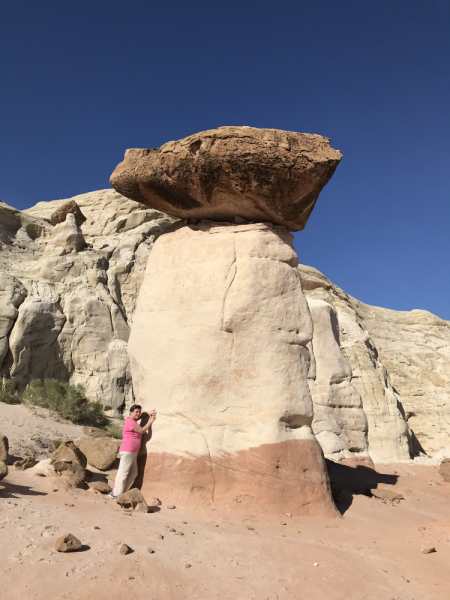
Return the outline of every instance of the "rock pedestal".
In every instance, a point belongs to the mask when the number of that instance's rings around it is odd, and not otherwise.
[[[233,507],[242,506],[310,515],[335,515],[323,453],[311,430],[313,411],[307,379],[310,357],[307,345],[312,340],[312,321],[301,287],[297,256],[292,245],[292,235],[283,228],[263,223],[240,225],[203,221],[195,225],[181,225],[158,239],[149,258],[138,301],[128,347],[136,400],[146,409],[156,408],[158,415],[152,439],[148,443],[142,492],[146,498],[156,496],[195,502],[213,502]]]

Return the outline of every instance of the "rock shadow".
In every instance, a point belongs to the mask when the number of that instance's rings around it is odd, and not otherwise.
[[[353,500],[353,495],[365,495],[370,496],[370,489],[375,489],[380,484],[396,485],[398,479],[397,475],[379,473],[374,469],[364,465],[359,465],[353,467],[326,459],[326,463],[331,485],[334,490],[342,490],[343,494],[336,494],[340,496],[336,502],[336,506],[341,514],[345,513],[351,505]]]
[[[49,495],[45,492],[41,492],[34,490],[30,487],[21,485],[13,484],[3,480],[2,484],[6,489],[1,493],[1,497],[8,498],[19,498],[22,496],[42,496]]]

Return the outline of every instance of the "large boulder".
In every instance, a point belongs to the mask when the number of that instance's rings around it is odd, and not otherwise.
[[[110,180],[114,188],[125,196],[175,217],[232,221],[237,216],[253,221],[263,222],[267,221],[283,225],[294,232],[303,229],[313,209],[319,193],[332,176],[342,156],[340,152],[331,148],[329,139],[318,135],[304,134],[273,129],[260,129],[249,127],[222,127],[193,135],[175,142],[169,142],[156,149],[127,149],[124,161],[117,166]]]
[[[147,499],[154,496],[209,501],[235,506],[261,505],[268,509],[299,514],[336,515],[323,454],[311,430],[313,410],[307,379],[310,357],[307,345],[312,339],[312,321],[301,287],[297,256],[292,245],[293,236],[282,227],[274,228],[268,224],[228,225],[207,222],[183,227],[159,237],[150,256],[139,297],[128,348],[137,401],[145,408],[156,408],[158,415],[152,440],[148,443],[142,492]]]
[[[0,461],[2,462],[6,462],[8,458],[9,445],[8,438],[5,436],[0,434]]]
[[[111,468],[117,457],[118,450],[121,443],[120,441],[110,437],[98,437],[94,438],[81,438],[73,441],[75,444],[86,457],[88,464],[100,470],[106,471]]]

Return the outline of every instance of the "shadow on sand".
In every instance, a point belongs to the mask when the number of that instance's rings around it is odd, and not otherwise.
[[[370,489],[377,488],[379,484],[384,484],[395,485],[398,479],[398,475],[392,475],[379,473],[374,469],[364,465],[359,465],[352,467],[341,463],[337,463],[326,459],[326,462],[331,484],[337,507],[341,514],[345,513],[351,505],[353,500],[353,495],[365,495],[370,496]]]

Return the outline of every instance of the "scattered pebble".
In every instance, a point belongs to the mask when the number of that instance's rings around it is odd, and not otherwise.
[[[174,535],[181,536],[185,535],[184,534],[183,532],[178,531],[174,533]]]
[[[247,529],[251,531],[253,531],[256,529],[254,527],[248,526],[247,525]]]
[[[282,521],[279,523],[282,525],[286,525],[286,522]]]
[[[292,517],[292,514],[290,513],[286,513],[286,516],[291,517]]]
[[[422,546],[421,545],[420,552],[424,554],[428,554],[436,552],[436,551],[435,547],[430,544],[426,544]]]
[[[186,563],[185,566],[185,568],[190,568],[192,565],[188,563]]]
[[[182,521],[182,524],[187,524],[187,522],[186,521]]]
[[[119,553],[123,555],[126,555],[133,552],[133,550],[126,544],[122,544],[119,550]]]
[[[167,505],[167,509],[174,509],[177,507],[174,505]]]
[[[314,568],[315,567],[318,567],[320,565],[317,563],[313,563]]]
[[[158,533],[155,533],[156,540],[157,539],[162,539],[160,540],[164,539],[164,536]]]
[[[177,531],[173,528],[169,528],[168,531],[172,533],[174,533]]]
[[[96,526],[94,526],[94,530],[100,530],[100,527]]]

